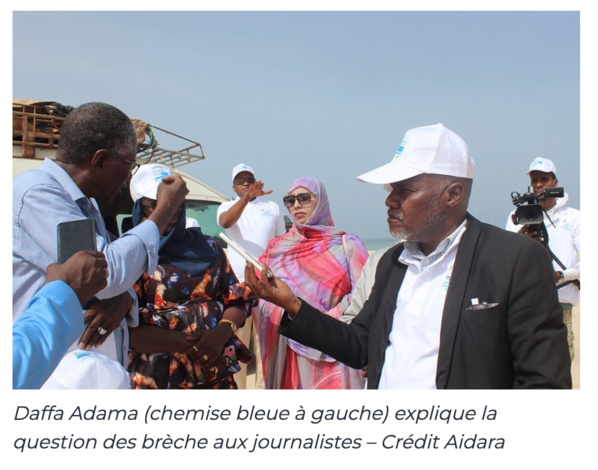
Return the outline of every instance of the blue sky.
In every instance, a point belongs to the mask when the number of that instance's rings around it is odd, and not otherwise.
[[[126,12],[13,12],[0,30],[8,45],[13,24],[12,94],[14,98],[51,100],[74,106],[91,101],[107,101],[134,117],[201,142],[208,158],[184,170],[230,196],[230,169],[239,162],[251,164],[279,202],[290,182],[298,176],[313,175],[323,180],[330,196],[332,212],[338,226],[366,238],[387,237],[383,188],[355,181],[356,176],[391,160],[405,132],[413,127],[441,122],[465,138],[478,165],[470,211],[480,219],[503,227],[511,207],[510,192],[524,192],[528,183],[525,173],[532,158],[543,156],[554,160],[573,207],[580,207],[580,150],[583,164],[584,201],[589,201],[595,172],[596,96],[595,50],[596,2],[567,1],[435,2],[421,0],[417,8],[517,8],[547,8],[554,12],[245,12]],[[434,395],[414,393],[360,395],[357,404],[374,408],[385,403],[424,409],[436,405],[457,409],[488,405],[499,410],[499,420],[477,427],[486,436],[508,436],[508,447],[492,456],[491,468],[503,468],[516,460],[530,467],[544,460],[567,466],[571,451],[581,453],[594,443],[582,424],[596,416],[595,389],[596,345],[582,338],[582,391],[563,408],[555,407],[554,393],[529,392],[522,394],[480,392]],[[371,465],[375,450],[361,452],[300,454],[302,465],[342,464],[350,459],[351,468]],[[52,434],[114,435],[114,423],[94,421],[92,428],[52,422]],[[288,423],[249,423],[238,428],[239,435],[288,435]],[[338,394],[301,396],[301,405],[334,409],[346,405]],[[445,464],[446,453],[402,454],[401,459],[408,464],[437,466]],[[250,396],[251,403],[266,408],[280,403],[289,408],[289,400],[276,393]],[[138,432],[162,436],[166,432],[186,432],[181,423],[158,422]],[[584,270],[584,305],[594,305],[595,271]],[[485,453],[459,454],[464,468],[489,467]],[[248,395],[232,398],[214,394],[209,405],[223,409],[247,402]],[[230,435],[230,422],[211,422],[199,430],[213,436]],[[466,428],[429,423],[422,432],[459,435]],[[12,404],[45,404],[43,396],[12,394]],[[109,462],[137,458],[138,453],[103,452],[101,462]],[[580,14],[561,9],[582,9],[583,89],[580,109]],[[256,464],[266,468],[280,465],[276,455],[254,455]],[[18,3],[18,8],[60,8],[63,1]],[[586,308],[582,320],[583,331],[596,331],[596,317]],[[172,451],[151,454],[156,466],[172,464]],[[144,398],[119,396],[119,406],[143,407]],[[346,422],[323,428],[328,435],[353,432]],[[584,266],[597,263],[592,243],[584,243]],[[384,432],[378,423],[359,423],[370,437]],[[121,423],[119,435],[137,435],[137,423]],[[98,406],[112,407],[114,394],[97,395]],[[132,2],[105,0],[101,8],[123,8]],[[81,399],[55,396],[57,404],[87,404]],[[185,395],[174,405],[196,407],[196,398]],[[325,8],[328,3],[304,1],[298,8]],[[563,445],[546,453],[546,443],[556,436]],[[27,424],[13,423],[9,428],[24,435]],[[48,456],[41,451],[22,458],[41,461]],[[63,458],[77,466],[78,453],[66,453]],[[286,6],[294,2],[270,2],[266,8]],[[592,234],[589,217],[584,235],[588,242]],[[380,8],[381,1],[371,0],[365,8]],[[180,2],[175,0],[157,8],[176,8]],[[256,2],[244,2],[241,8],[255,8]],[[356,2],[345,1],[342,8],[353,8]],[[406,1],[388,2],[401,8]],[[2,374],[8,391],[8,374]],[[152,9],[151,0],[142,5]]]
[[[327,188],[336,225],[365,239],[388,237],[383,187],[357,182],[354,177],[390,161],[408,128],[441,122],[464,138],[477,165],[470,211],[481,220],[504,227],[511,205],[510,192],[525,192],[528,182],[525,173],[532,159],[538,156],[554,159],[572,207],[580,207],[580,16],[578,12],[309,12],[13,12],[13,94],[14,98],[48,100],[76,106],[93,100],[113,104],[132,116],[202,143],[207,160],[180,168],[231,197],[230,171],[238,162],[248,163],[273,193],[270,197],[279,203],[291,181],[300,176],[320,177]],[[160,144],[184,147],[165,138]]]

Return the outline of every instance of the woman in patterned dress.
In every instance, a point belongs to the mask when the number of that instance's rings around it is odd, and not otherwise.
[[[158,268],[152,275],[145,273],[134,286],[139,302],[139,326],[130,329],[130,354],[129,369],[133,388],[168,389],[237,389],[233,374],[240,369],[238,362],[246,362],[251,359],[251,354],[235,335],[236,329],[242,325],[256,301],[250,290],[238,282],[220,245],[211,237],[203,235],[199,227],[186,229],[184,204],[173,215],[160,241]],[[170,174],[170,169],[163,165],[143,165],[130,182],[131,195],[134,201],[133,218],[134,225],[141,223],[156,206],[157,189],[162,179]]]

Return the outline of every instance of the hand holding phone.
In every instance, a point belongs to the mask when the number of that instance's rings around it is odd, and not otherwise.
[[[60,223],[57,227],[57,245],[58,263],[61,264],[68,260],[71,256],[80,251],[97,251],[95,229],[95,225],[93,219],[81,219],[78,220]]]

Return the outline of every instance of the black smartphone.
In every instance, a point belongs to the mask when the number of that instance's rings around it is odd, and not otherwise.
[[[73,221],[60,223],[57,228],[57,243],[58,263],[62,264],[74,254],[80,251],[97,250],[94,220],[89,219],[82,219]]]

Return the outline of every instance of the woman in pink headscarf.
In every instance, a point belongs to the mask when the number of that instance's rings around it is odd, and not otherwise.
[[[268,265],[273,273],[288,284],[295,294],[317,308],[338,319],[350,304],[352,291],[368,255],[366,248],[357,236],[343,232],[334,226],[325,189],[320,181],[311,177],[302,177],[292,182],[283,201],[294,221],[293,227],[285,234],[270,241],[259,261]],[[362,388],[363,380],[361,371],[350,368],[317,350],[305,346],[278,334],[277,329],[284,310],[262,299],[253,319],[257,327],[263,363],[263,370],[266,387],[270,389],[333,389]]]

